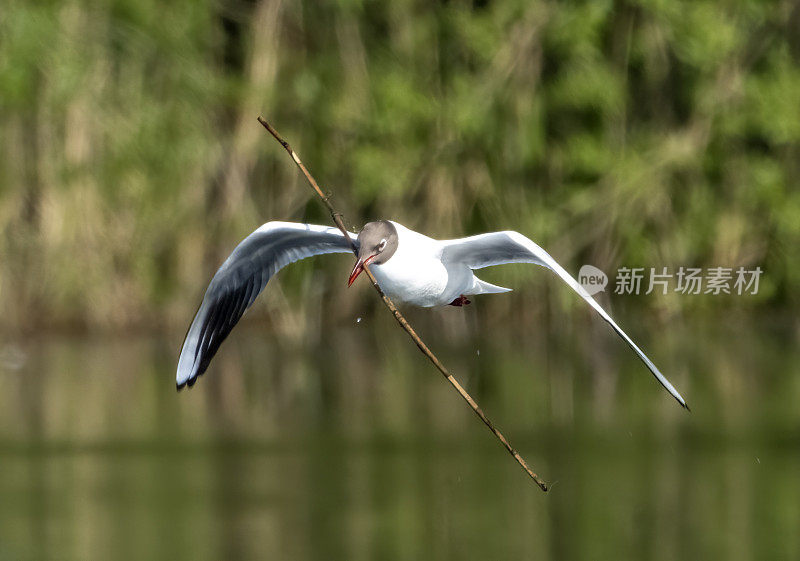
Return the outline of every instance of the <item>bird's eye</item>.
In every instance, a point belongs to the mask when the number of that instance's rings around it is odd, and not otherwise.
[[[387,241],[384,239],[378,244],[377,249],[378,251],[382,251],[385,249]]]

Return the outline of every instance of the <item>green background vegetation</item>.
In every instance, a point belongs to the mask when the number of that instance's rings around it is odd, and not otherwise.
[[[618,267],[759,266],[765,271],[758,296],[705,298],[676,295],[628,298],[632,305],[660,312],[797,309],[800,254],[800,10],[795,2],[529,2],[343,2],[74,0],[69,2],[4,1],[0,18],[0,306],[5,329],[80,326],[103,329],[160,324],[182,329],[215,268],[240,239],[261,223],[272,219],[327,222],[287,157],[254,119],[263,113],[294,146],[355,228],[370,218],[392,218],[440,238],[512,227],[541,243],[573,273],[584,262],[613,273]],[[315,266],[326,283],[341,283],[342,272],[333,259]],[[307,296],[309,283],[296,282],[288,295]],[[311,268],[303,265],[289,279],[306,279]],[[528,274],[525,281],[535,285],[545,276]]]
[[[784,1],[482,1],[468,2],[233,0],[0,0],[0,475],[0,560],[7,559],[349,559],[586,559],[707,560],[800,559],[800,322],[800,3]],[[620,267],[762,267],[757,296],[598,295],[602,303],[686,397],[694,412],[686,413],[657,385],[640,361],[579,298],[549,273],[523,264],[487,270],[480,275],[515,292],[475,299],[469,307],[406,311],[409,319],[525,458],[554,487],[546,496],[534,486],[398,328],[363,281],[345,288],[352,260],[343,254],[304,261],[282,270],[191,391],[173,392],[177,348],[208,281],[237,242],[266,220],[329,222],[288,156],[255,120],[261,113],[291,142],[354,229],[374,218],[391,218],[439,238],[514,228],[538,242],[572,273],[588,262],[612,274]]]

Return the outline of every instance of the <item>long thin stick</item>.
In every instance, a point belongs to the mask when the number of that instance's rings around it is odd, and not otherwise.
[[[474,400],[422,340],[386,294],[381,289],[370,269],[369,265],[365,263],[363,269],[386,306],[421,351],[433,364],[469,405],[476,414],[539,487],[546,492],[548,488],[546,483],[530,468],[526,462],[488,418]],[[336,211],[330,202],[328,195],[324,194],[316,181],[291,147],[269,123],[259,116],[258,121],[286,150],[328,210],[334,223],[342,232],[346,239],[350,241],[354,254],[357,254],[357,249],[343,222],[341,214]]]

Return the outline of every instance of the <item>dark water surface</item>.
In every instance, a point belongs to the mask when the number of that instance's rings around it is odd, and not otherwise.
[[[0,344],[0,560],[281,559],[304,560],[423,559],[799,559],[800,555],[800,387],[797,335],[791,327],[746,327],[745,321],[685,326],[677,333],[635,337],[686,397],[694,412],[688,415],[662,391],[628,349],[598,323],[554,325],[547,334],[485,328],[447,328],[451,315],[423,327],[433,346],[533,467],[553,486],[549,494],[537,490],[453,391],[388,319],[372,318],[337,328],[336,333],[310,341],[291,332],[269,333],[251,326],[236,333],[194,389],[176,394],[172,381],[180,336],[99,339],[55,337]]]

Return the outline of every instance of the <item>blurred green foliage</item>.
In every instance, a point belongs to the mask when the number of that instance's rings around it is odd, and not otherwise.
[[[354,227],[375,217],[393,218],[437,237],[511,228],[528,234],[574,272],[585,261],[611,272],[620,266],[760,266],[765,271],[757,297],[706,298],[677,295],[636,299],[637,304],[666,310],[738,308],[798,309],[800,216],[800,9],[795,2],[630,1],[554,2],[509,1],[437,2],[346,0],[341,2],[88,0],[37,2],[5,0],[0,17],[0,240],[0,320],[6,327],[74,324],[123,327],[155,321],[183,325],[211,273],[240,238],[266,220],[327,220],[285,155],[254,119],[262,113],[290,140],[320,182],[336,194],[336,201]]]

